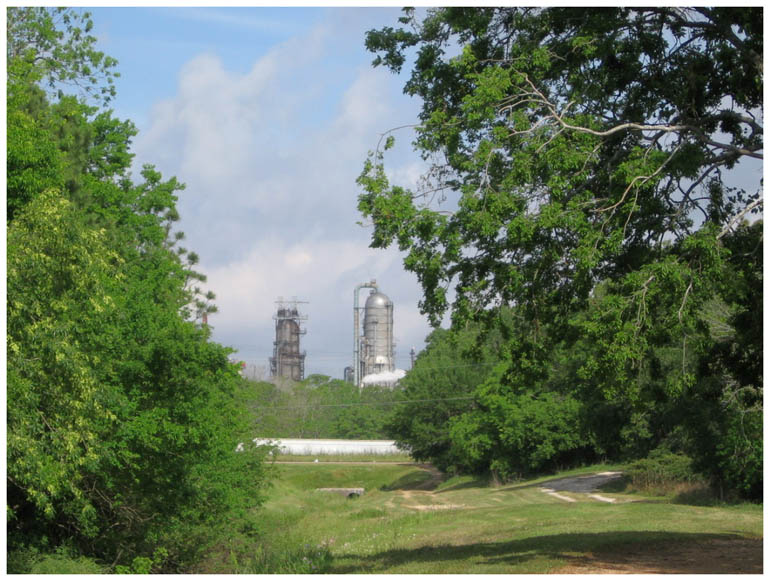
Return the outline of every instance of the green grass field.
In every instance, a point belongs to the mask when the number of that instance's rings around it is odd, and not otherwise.
[[[678,504],[664,498],[649,498],[617,492],[602,492],[603,496],[617,499],[614,504],[593,500],[579,493],[563,493],[579,501],[568,502],[543,493],[539,486],[545,479],[495,487],[465,476],[438,483],[433,473],[414,465],[377,463],[344,465],[319,462],[315,464],[283,464],[277,467],[280,475],[263,510],[264,528],[276,549],[290,550],[292,546],[319,547],[332,555],[318,567],[328,573],[435,573],[550,573],[585,555],[622,551],[628,547],[663,547],[680,542],[762,537],[762,505],[742,505],[709,507]],[[365,487],[365,495],[354,499],[315,490],[322,487]],[[617,467],[602,466],[558,475],[558,477],[613,469]]]

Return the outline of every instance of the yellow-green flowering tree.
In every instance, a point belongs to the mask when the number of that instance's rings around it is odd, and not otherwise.
[[[214,542],[223,526],[229,536],[256,532],[253,509],[260,505],[266,478],[260,455],[254,448],[235,455],[236,446],[250,437],[246,408],[239,402],[239,376],[228,360],[229,349],[209,341],[210,331],[199,323],[200,315],[213,309],[211,294],[202,294],[195,283],[206,278],[194,270],[197,255],[177,246],[182,236],[171,229],[179,217],[175,203],[183,185],[146,165],[137,184],[128,177],[133,124],[113,119],[110,112],[86,103],[87,96],[111,96],[108,72],[114,63],[94,51],[88,14],[65,9],[11,8],[8,14],[8,153],[7,336],[8,374],[7,425],[8,526],[9,548],[71,546],[109,565],[152,564],[153,571],[185,571]],[[87,89],[84,97],[57,94],[70,83]]]

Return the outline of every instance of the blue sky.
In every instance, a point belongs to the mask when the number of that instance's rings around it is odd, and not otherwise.
[[[401,94],[404,79],[370,65],[373,56],[363,48],[366,30],[398,23],[399,8],[101,8],[90,9],[101,50],[119,60],[118,96],[112,105],[117,117],[131,119],[140,131],[133,145],[136,169],[151,162],[167,177],[175,176],[186,185],[178,204],[187,247],[201,255],[200,270],[206,275],[220,312],[210,318],[215,340],[238,350],[238,356],[251,365],[265,366],[272,351],[275,301],[280,297],[298,297],[308,318],[302,346],[307,352],[306,372],[339,376],[352,359],[352,297],[355,284],[373,279],[394,302],[394,330],[398,367],[408,369],[410,347],[422,348],[430,327],[416,306],[421,294],[415,277],[401,268],[402,255],[396,249],[376,250],[368,248],[371,229],[358,224],[356,177],[384,131],[415,122],[420,103]],[[423,165],[411,151],[411,130],[397,133],[397,148],[389,160],[391,174],[402,183],[414,183]]]

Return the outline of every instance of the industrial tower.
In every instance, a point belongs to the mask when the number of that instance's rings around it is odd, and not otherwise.
[[[356,386],[361,387],[363,377],[368,375],[394,371],[395,367],[393,332],[393,303],[387,296],[379,291],[375,279],[367,283],[363,283],[356,286],[354,292],[354,333],[353,382]],[[359,322],[359,292],[361,288],[372,288],[364,307],[363,336]]]
[[[301,301],[297,301],[295,297],[289,301],[285,301],[280,296],[277,303],[277,311],[273,318],[276,322],[276,337],[274,343],[273,356],[269,358],[271,376],[287,378],[296,381],[302,381],[304,377],[304,364],[306,353],[300,350],[300,336],[306,334],[306,329],[302,328],[301,322],[307,320],[307,316],[300,314],[297,306]]]

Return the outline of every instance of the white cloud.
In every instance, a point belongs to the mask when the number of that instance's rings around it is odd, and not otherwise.
[[[273,236],[257,241],[243,259],[224,265],[202,265],[207,274],[210,287],[214,288],[222,305],[217,319],[220,325],[239,325],[245,315],[258,320],[269,320],[274,311],[274,301],[280,296],[287,298],[295,296],[307,301],[317,295],[326,295],[335,290],[337,282],[346,271],[364,269],[381,270],[396,258],[392,253],[377,252],[350,241],[327,242],[318,240],[309,240],[293,244],[279,238]]]
[[[401,345],[399,356],[407,357],[411,345],[421,346],[429,327],[416,308],[420,293],[414,277],[403,271],[399,252],[369,249],[369,232],[355,225],[361,219],[356,209],[357,179],[368,150],[374,147],[383,132],[415,116],[414,105],[403,99],[388,72],[369,68],[366,54],[355,68],[329,66],[329,59],[351,60],[338,40],[351,32],[327,23],[270,50],[245,73],[229,72],[219,58],[210,54],[194,55],[180,71],[176,96],[154,106],[149,123],[136,141],[137,163],[151,159],[166,176],[175,175],[188,186],[180,195],[181,229],[188,235],[185,245],[198,253],[210,288],[216,292],[219,313],[210,318],[216,340],[239,349],[244,360],[265,360],[272,347],[274,303],[279,296],[308,300],[309,330],[303,346],[308,350],[307,372],[319,371],[340,376],[352,341],[352,291],[356,284],[375,277],[395,302],[395,333]],[[419,164],[402,157],[403,166],[395,170],[397,176],[412,180],[419,174]]]

